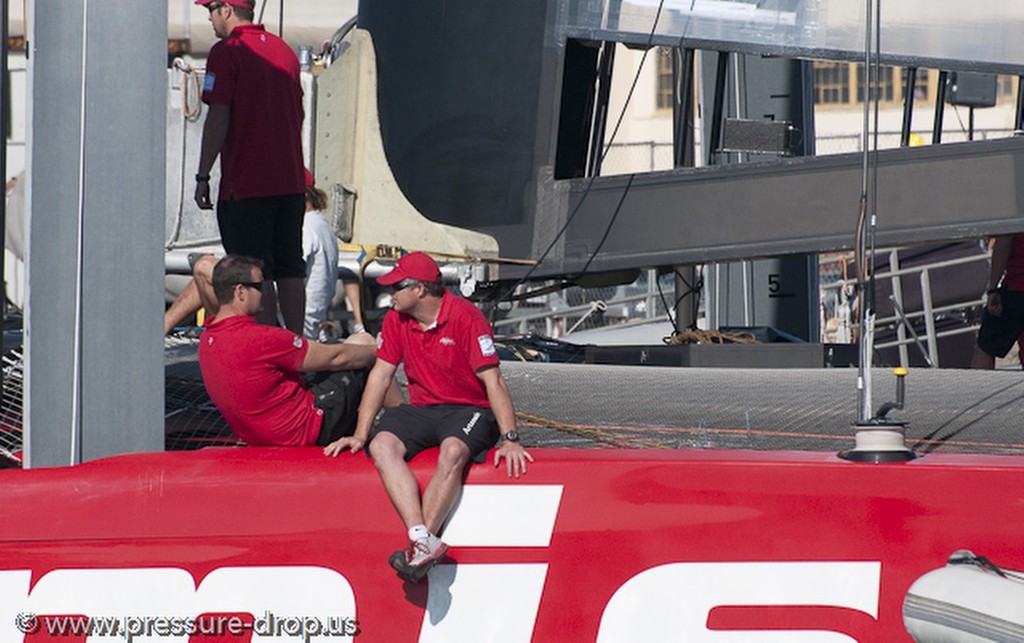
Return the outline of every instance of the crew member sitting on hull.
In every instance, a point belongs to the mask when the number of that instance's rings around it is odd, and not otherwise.
[[[375,363],[375,353],[372,335],[361,333],[340,344],[325,344],[308,340],[285,329],[256,323],[256,314],[261,310],[264,281],[260,261],[249,257],[229,255],[217,263],[213,271],[212,286],[219,309],[200,337],[199,362],[205,386],[212,400],[235,433],[249,445],[301,446],[324,445],[353,432],[368,369]],[[384,406],[395,406],[403,400],[397,386],[389,386],[381,397]],[[301,373],[318,373],[310,386],[306,385]]]
[[[367,445],[388,495],[408,530],[408,548],[392,553],[388,563],[407,581],[418,582],[449,548],[437,535],[458,498],[468,463],[502,439],[493,459],[496,468],[505,457],[509,477],[519,477],[533,459],[519,442],[514,408],[501,372],[490,325],[475,305],[445,290],[437,264],[425,253],[415,252],[402,256],[394,269],[376,280],[392,294],[392,309],[386,314],[378,341],[377,360],[367,381],[354,435],[336,440],[324,449],[325,455],[336,456],[347,448],[355,453]],[[422,494],[407,461],[421,451],[439,446],[438,466]],[[409,386],[410,404],[384,410],[375,427],[373,423],[386,399],[399,364],[403,364]]]

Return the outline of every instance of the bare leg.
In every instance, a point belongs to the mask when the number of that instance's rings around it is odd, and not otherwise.
[[[305,287],[303,278],[281,278],[277,280],[278,293],[277,302],[287,329],[301,336],[304,327]],[[264,299],[266,296],[266,290],[264,290]]]
[[[382,432],[377,434],[371,442],[369,448],[384,487],[392,503],[407,529],[424,522],[418,482],[404,459],[405,447],[395,435],[388,432]]]
[[[206,310],[208,315],[215,315],[219,310],[219,303],[216,298],[212,283],[213,269],[220,260],[212,255],[205,255],[195,262],[193,273],[194,281],[197,287],[199,296],[203,306]]]
[[[344,287],[347,300],[352,309],[353,319],[354,325],[359,326],[363,326],[363,321],[361,309],[361,289],[359,283],[346,281]]]
[[[255,317],[258,322],[265,325],[278,326],[277,311],[277,294],[274,281],[265,279],[262,283],[262,307]]]
[[[219,308],[212,286],[212,273],[218,259],[212,255],[204,255],[195,262],[193,269],[193,278],[164,314],[164,333],[168,333],[190,315],[194,314],[203,306],[209,315],[215,315]]]
[[[200,296],[194,279],[187,284],[187,285],[171,305],[165,312],[164,317],[164,331],[165,335],[179,325],[190,315],[198,311],[201,306]]]
[[[976,346],[975,349],[972,361],[972,368],[977,369],[985,369],[990,370],[994,369],[995,362],[995,358]]]
[[[466,444],[456,438],[450,437],[441,442],[437,468],[423,494],[422,511],[426,526],[431,533],[436,534],[447,518],[461,490],[464,471],[470,459],[470,451]]]

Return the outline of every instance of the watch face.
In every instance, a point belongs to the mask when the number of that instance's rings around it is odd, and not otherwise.
[[[518,432],[515,430],[509,432],[502,437],[507,441],[517,442],[519,439]]]

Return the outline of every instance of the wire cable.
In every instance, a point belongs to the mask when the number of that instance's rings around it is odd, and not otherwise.
[[[80,409],[81,401],[83,300],[82,302],[84,255],[85,182],[86,129],[88,108],[87,83],[88,48],[89,36],[88,24],[89,0],[84,0],[82,7],[80,90],[79,148],[78,155],[79,166],[77,192],[77,225],[73,345],[72,356],[72,376],[71,417],[69,455],[69,466],[79,463],[81,456],[81,425]]]
[[[566,220],[533,266],[498,298],[497,302],[508,301],[518,287],[530,278],[562,237],[581,209],[587,198],[598,175],[591,175],[579,200]],[[650,32],[644,53],[614,128],[600,156],[599,166],[603,162],[610,150],[613,143],[624,120],[626,111],[631,101],[647,56],[657,30],[665,0],[660,0]],[[612,223],[617,215],[618,208],[605,232],[605,238]],[[588,267],[596,254],[596,250],[587,262]],[[691,0],[691,12],[694,4],[696,0]],[[625,197],[623,193],[620,206]]]

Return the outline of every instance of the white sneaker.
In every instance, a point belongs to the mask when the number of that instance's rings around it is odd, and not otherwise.
[[[441,539],[430,534],[425,538],[410,541],[406,549],[394,552],[389,558],[389,565],[397,571],[399,576],[406,580],[413,582],[419,582],[426,574],[445,554],[449,548]]]

